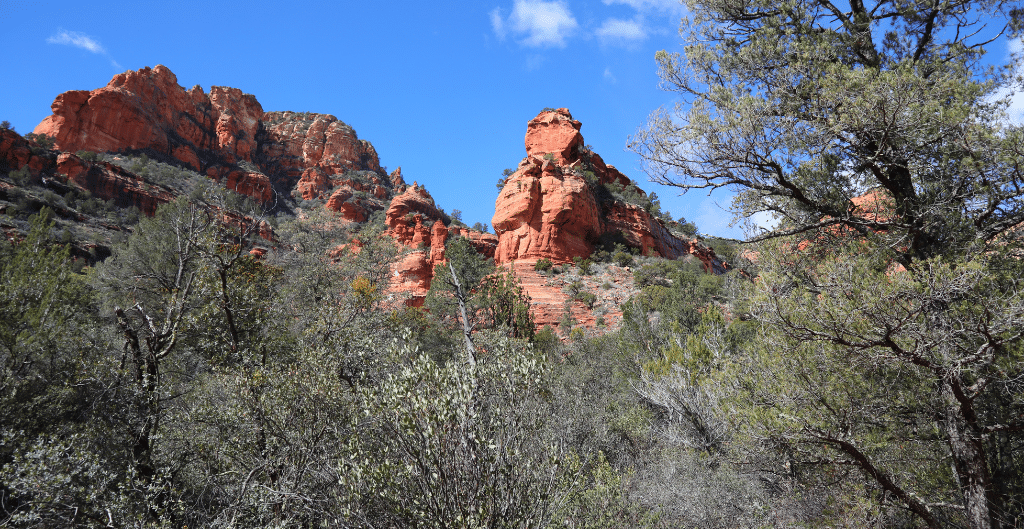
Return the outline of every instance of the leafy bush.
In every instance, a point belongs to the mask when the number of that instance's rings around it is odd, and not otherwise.
[[[95,162],[99,160],[99,156],[96,152],[85,150],[81,150],[76,152],[76,156],[85,161],[91,162]]]
[[[592,259],[586,258],[582,259],[578,257],[574,257],[573,261],[579,269],[581,274],[586,276],[591,274],[591,270],[593,263]]]
[[[535,271],[543,272],[551,270],[553,266],[553,264],[551,260],[547,258],[541,258],[536,261],[534,268]]]
[[[621,250],[615,252],[612,256],[612,260],[621,267],[625,267],[633,264],[633,256],[629,253]]]
[[[596,295],[590,292],[580,292],[576,294],[575,298],[583,303],[588,309],[592,309],[596,303],[597,299]]]

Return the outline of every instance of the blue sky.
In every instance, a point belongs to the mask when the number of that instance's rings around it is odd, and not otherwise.
[[[233,86],[255,95],[265,109],[331,113],[354,127],[360,137],[372,142],[389,170],[401,165],[406,181],[423,183],[443,209],[462,209],[464,221],[490,223],[497,191],[495,184],[504,168],[515,166],[524,155],[525,124],[544,107],[567,107],[583,125],[583,137],[603,158],[661,198],[663,209],[696,222],[703,233],[737,237],[741,231],[729,227],[728,194],[692,192],[680,198],[674,189],[648,183],[636,155],[625,150],[626,141],[658,106],[672,104],[672,94],[659,90],[654,55],[657,50],[680,51],[682,43],[677,31],[684,9],[676,0],[601,0],[579,1],[508,0],[425,2],[232,2],[179,0],[175,2],[42,2],[0,0],[0,16],[5,36],[0,93],[0,119],[10,120],[19,132],[29,132],[49,113],[54,96],[66,90],[99,88],[121,71],[162,64],[173,70],[182,86]]]
[[[665,209],[695,221],[706,232],[727,235],[729,215],[714,204],[728,205],[728,197],[692,193],[680,199],[672,189],[648,183],[635,154],[625,151],[626,141],[657,107],[672,102],[671,94],[659,90],[654,55],[659,49],[679,50],[682,44],[677,31],[684,9],[674,0],[539,1],[513,0],[426,2],[195,2],[38,2],[2,0],[0,15],[6,34],[0,88],[0,119],[10,120],[19,132],[29,132],[48,114],[54,97],[66,90],[100,88],[120,71],[164,64],[175,73],[181,86],[233,86],[255,95],[265,109],[330,113],[354,127],[361,138],[371,141],[389,170],[401,165],[407,181],[424,184],[442,208],[463,210],[464,221],[490,223],[497,191],[495,184],[504,168],[515,166],[524,155],[525,124],[544,107],[567,107],[582,124],[584,137],[605,160],[660,196]]]

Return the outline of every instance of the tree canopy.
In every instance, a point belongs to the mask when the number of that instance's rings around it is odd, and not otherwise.
[[[683,96],[673,110],[660,110],[631,142],[655,181],[688,190],[726,188],[735,192],[734,212],[743,218],[770,212],[778,224],[752,233],[761,273],[751,313],[762,326],[743,398],[753,431],[776,442],[791,464],[804,468],[857,468],[870,487],[881,491],[880,505],[894,505],[930,527],[961,524],[979,528],[1012,526],[1019,513],[1020,471],[1005,450],[1021,441],[1022,322],[1021,246],[1024,217],[1024,132],[1006,118],[1008,100],[997,95],[1016,86],[1014,63],[992,65],[990,46],[999,39],[1019,37],[1021,18],[1017,4],[997,1],[835,3],[828,0],[753,1],[691,1],[683,29],[685,52],[657,54],[663,86]]]

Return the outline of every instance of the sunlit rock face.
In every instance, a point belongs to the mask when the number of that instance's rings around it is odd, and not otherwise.
[[[59,94],[51,106],[53,114],[42,121],[33,132],[54,137],[56,149],[71,152],[85,150],[99,152],[151,151],[168,156],[197,171],[223,182],[229,188],[264,202],[272,198],[274,182],[290,189],[303,177],[306,181],[300,189],[303,196],[328,193],[334,187],[329,176],[343,174],[349,171],[371,171],[381,174],[381,190],[370,190],[380,198],[390,196],[391,180],[385,176],[376,152],[370,143],[359,139],[352,128],[331,115],[299,112],[265,112],[255,97],[236,88],[213,86],[207,95],[199,85],[187,90],[177,84],[177,78],[166,66],[159,66],[116,74],[105,87],[90,91],[75,90]]]
[[[724,267],[711,250],[695,242],[674,236],[661,220],[640,207],[615,200],[600,200],[595,187],[606,184],[629,186],[634,183],[612,166],[605,164],[601,157],[585,148],[580,122],[573,119],[568,109],[545,110],[528,122],[525,142],[527,155],[505,183],[497,199],[492,223],[499,238],[494,258],[498,263],[545,258],[558,262],[569,262],[575,257],[585,258],[591,255],[596,241],[606,234],[621,234],[623,239],[646,255],[655,255],[671,259],[690,254],[698,256],[708,270],[723,271]],[[584,169],[592,174],[590,183],[582,176]]]

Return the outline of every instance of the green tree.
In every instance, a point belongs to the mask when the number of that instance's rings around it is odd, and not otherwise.
[[[544,378],[545,363],[520,342],[507,339],[497,341],[489,353],[470,363],[454,361],[441,365],[426,355],[409,348],[409,335],[395,344],[397,358],[412,358],[412,362],[365,392],[365,409],[373,410],[372,435],[367,435],[353,456],[344,462],[343,480],[362,497],[367,509],[365,516],[379,520],[380,526],[456,528],[487,527],[546,527],[573,482],[566,479],[562,453],[543,434],[544,420],[541,382]]]
[[[117,441],[129,447],[131,471],[144,486],[161,491],[146,499],[150,520],[172,509],[170,469],[184,462],[174,450],[173,434],[165,438],[162,434],[174,432],[175,421],[169,419],[170,411],[181,396],[188,394],[192,383],[205,366],[201,356],[185,346],[205,322],[194,317],[200,309],[213,301],[215,292],[212,281],[204,280],[203,245],[208,242],[215,220],[203,207],[184,198],[159,207],[152,218],[143,218],[124,245],[115,248],[111,257],[96,268],[95,283],[105,296],[123,346],[121,364],[126,371],[125,382],[121,387],[129,402],[128,411],[122,419],[123,438]]]
[[[765,248],[758,262],[769,267],[756,313],[764,323],[764,341],[776,347],[763,353],[785,366],[770,371],[794,375],[771,379],[750,395],[763,410],[761,424],[797,464],[858,467],[883,505],[896,505],[931,527],[955,522],[978,528],[1013,526],[1020,515],[1021,468],[1004,451],[1020,441],[1021,335],[1018,322],[1022,289],[1017,281],[1024,200],[1021,190],[1024,131],[1005,122],[1006,101],[993,96],[1013,79],[1010,65],[989,69],[981,61],[990,38],[980,30],[993,23],[1012,37],[1019,35],[1019,7],[1009,2],[890,2],[837,4],[827,0],[733,2],[689,1],[693,18],[684,21],[685,52],[657,54],[663,84],[685,97],[673,111],[659,111],[630,145],[645,159],[654,180],[686,189],[733,189],[735,212],[744,217],[768,211],[781,220],[777,229],[755,235],[754,240],[794,237],[811,243]],[[784,398],[758,401],[764,389]]]
[[[425,306],[450,327],[461,327],[465,324],[470,331],[497,328],[509,336],[529,340],[533,338],[535,325],[529,309],[529,298],[512,272],[507,270],[496,270],[493,262],[477,252],[468,239],[457,236],[446,243],[446,258],[448,262],[437,265]],[[460,285],[466,312],[461,317],[456,282]]]

